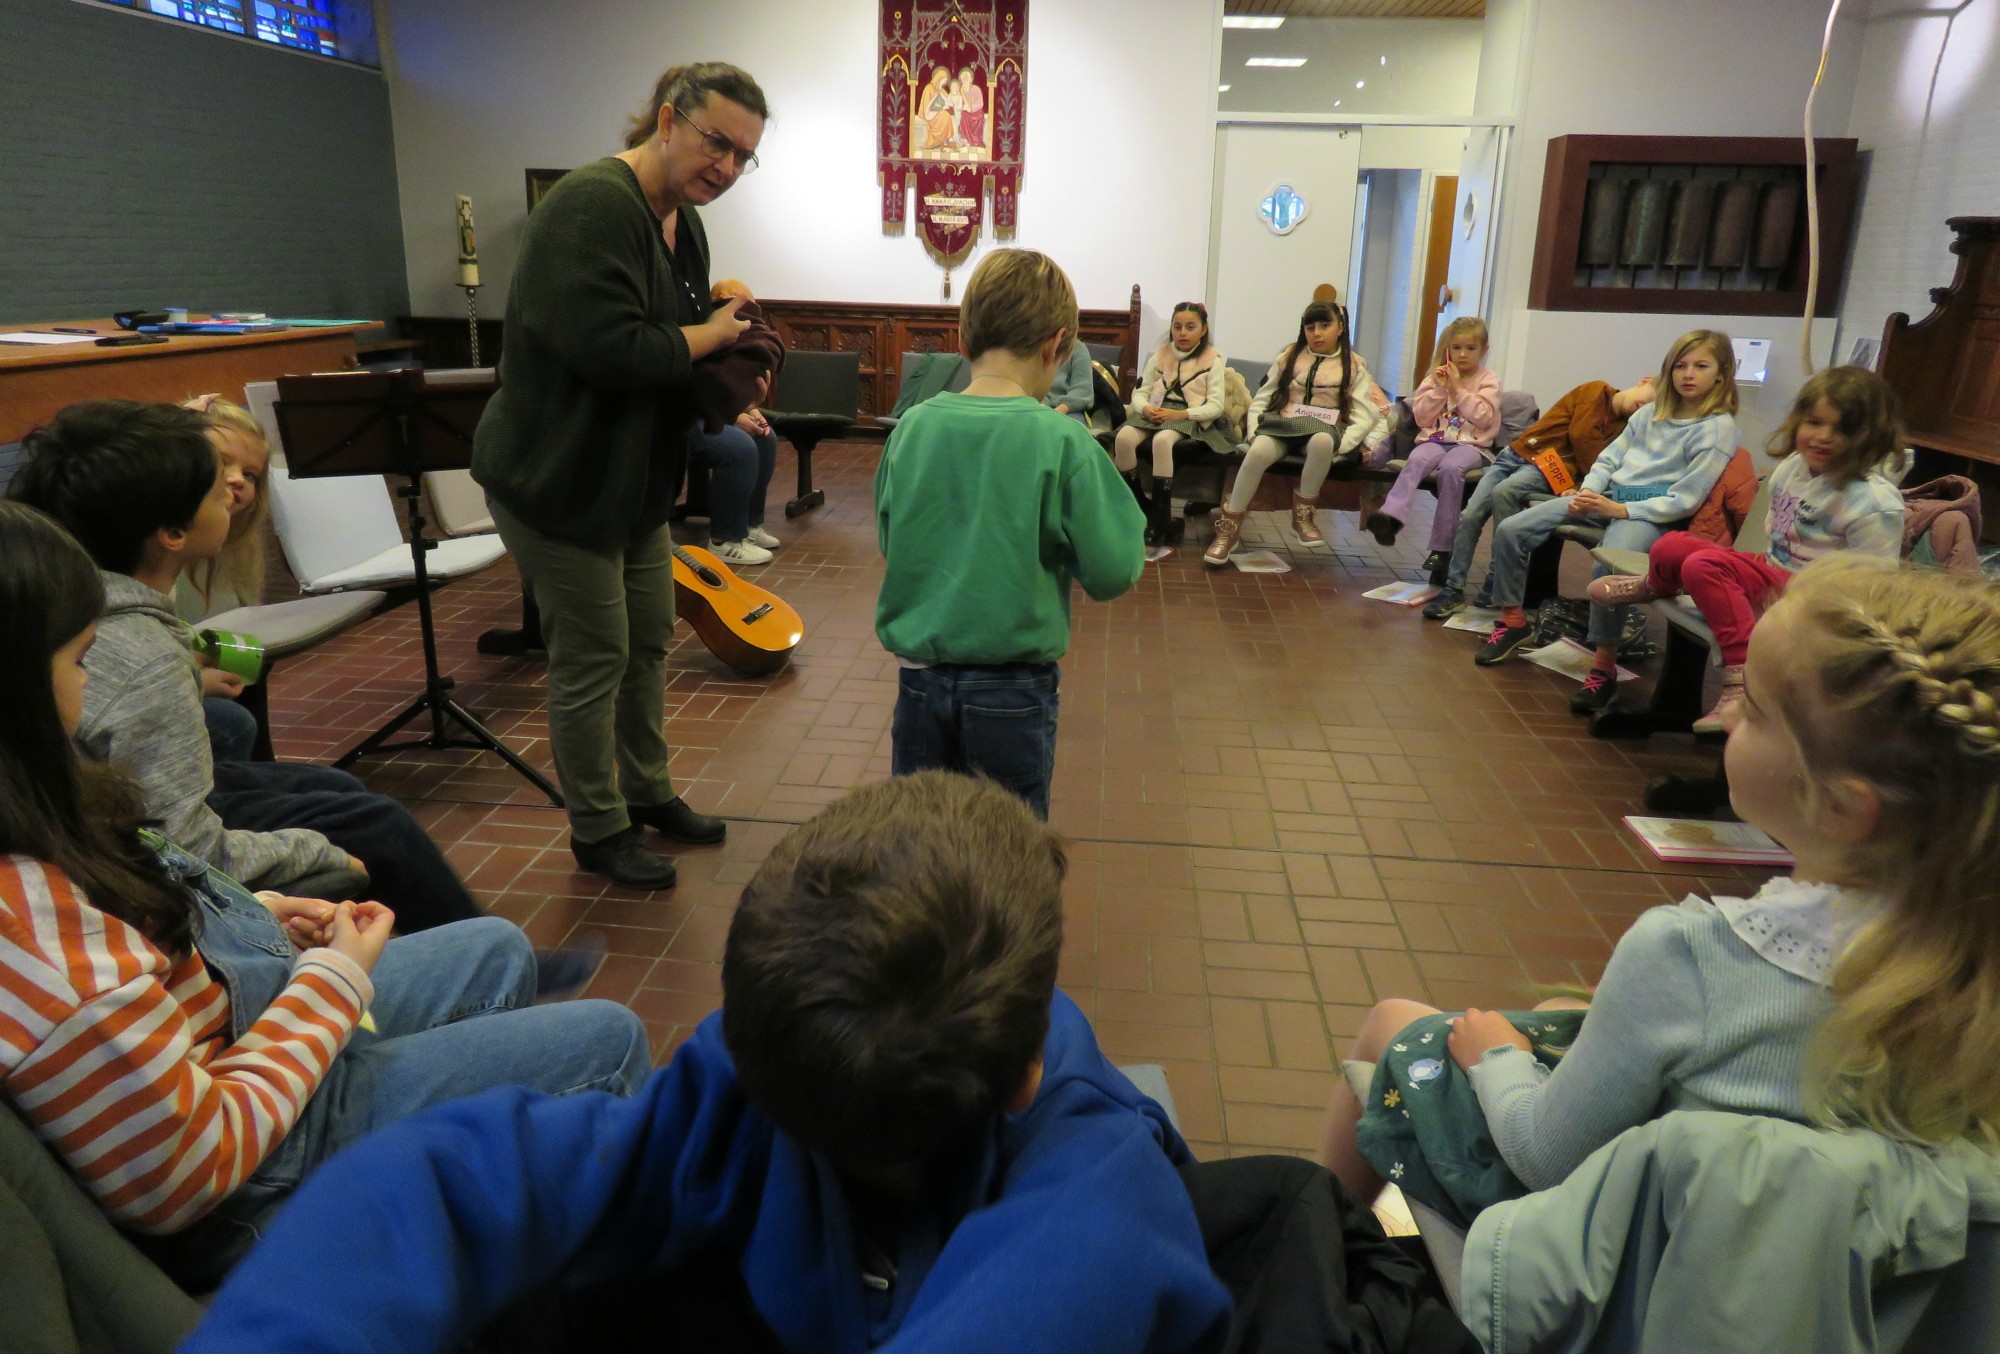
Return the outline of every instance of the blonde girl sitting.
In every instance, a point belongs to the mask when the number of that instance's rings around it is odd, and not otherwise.
[[[263,603],[269,505],[264,492],[271,454],[261,425],[251,411],[215,393],[188,399],[183,406],[204,415],[209,440],[218,454],[229,491],[229,529],[225,546],[216,557],[195,562],[183,571],[173,593],[174,612],[183,619],[197,624],[214,615]],[[203,705],[214,760],[221,762],[249,760],[259,731],[253,714],[235,701],[246,686],[240,677],[205,663],[201,669]]]
[[[1408,400],[1418,429],[1416,442],[1380,510],[1369,515],[1366,525],[1381,546],[1394,545],[1422,481],[1435,476],[1435,509],[1424,568],[1435,572],[1450,560],[1464,502],[1464,478],[1472,470],[1490,463],[1495,455],[1493,444],[1501,426],[1499,377],[1484,365],[1489,345],[1487,324],[1477,317],[1460,317],[1448,323],[1438,338],[1433,367]]]
[[[1207,565],[1225,564],[1240,538],[1241,524],[1265,472],[1282,457],[1302,449],[1306,459],[1292,506],[1294,532],[1302,543],[1313,544],[1325,540],[1316,524],[1314,504],[1337,454],[1347,456],[1380,443],[1393,428],[1388,416],[1390,403],[1349,343],[1346,312],[1335,301],[1316,299],[1303,310],[1296,339],[1275,360],[1251,404],[1245,424],[1254,434],[1226,505],[1218,515],[1215,538],[1203,557]]]
[[[2000,1154],[2000,595],[1994,584],[1846,553],[1818,560],[1799,573],[1751,637],[1744,700],[1730,710],[1726,762],[1733,809],[1789,848],[1797,865],[1749,898],[1691,898],[1643,913],[1620,941],[1568,1048],[1551,1071],[1527,1051],[1576,1013],[1440,1013],[1414,1002],[1384,1001],[1367,1017],[1352,1056],[1378,1064],[1366,1107],[1338,1088],[1323,1159],[1358,1200],[1373,1200],[1386,1177],[1445,1211],[1466,1216],[1499,1199],[1558,1184],[1592,1152],[1628,1129],[1676,1109],[1720,1110],[1856,1128],[1926,1145],[1966,1141]]]
[[[1894,393],[1879,375],[1857,366],[1840,366],[1811,377],[1797,394],[1790,414],[1766,447],[1781,459],[1770,478],[1766,552],[1752,555],[1685,532],[1669,532],[1650,547],[1647,574],[1602,576],[1588,586],[1592,602],[1621,606],[1687,592],[1714,634],[1724,664],[1722,692],[1715,707],[1691,726],[1698,733],[1721,731],[1728,707],[1740,698],[1749,639],[1759,614],[1805,564],[1827,553],[1848,549],[1894,561],[1900,558],[1905,511],[1903,495],[1885,468],[1900,455],[1901,435]]]
[[[1523,609],[1529,555],[1564,522],[1601,526],[1606,548],[1645,551],[1663,534],[1688,522],[1721,476],[1737,446],[1735,415],[1739,407],[1732,342],[1726,334],[1703,328],[1676,339],[1663,360],[1653,402],[1633,413],[1621,434],[1597,458],[1578,489],[1517,512],[1495,528],[1491,572],[1493,601],[1502,614],[1474,661],[1482,666],[1499,663],[1535,636]],[[1572,713],[1589,714],[1608,708],[1616,694],[1616,654],[1622,631],[1623,608],[1592,602],[1587,637],[1596,648],[1594,663],[1570,705]]]
[[[1146,543],[1164,544],[1171,520],[1171,483],[1174,472],[1174,447],[1189,439],[1223,455],[1233,454],[1234,446],[1224,415],[1226,361],[1210,339],[1208,312],[1199,301],[1176,304],[1171,314],[1169,336],[1147,362],[1131,397],[1126,421],[1114,438],[1113,460],[1147,514]],[[1142,445],[1150,447],[1150,478],[1136,474],[1138,453]]]

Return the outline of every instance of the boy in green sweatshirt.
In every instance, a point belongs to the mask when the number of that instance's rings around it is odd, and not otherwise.
[[[1078,310],[1073,286],[1054,261],[1032,250],[991,252],[975,269],[961,306],[960,334],[973,374],[964,393],[939,395],[909,411],[886,443],[875,484],[878,537],[887,565],[877,609],[877,636],[902,667],[892,733],[894,774],[939,768],[989,776],[1047,818],[1057,719],[1058,661],[1068,648],[1070,583],[1102,602],[1129,590],[1143,570],[1143,517],[1109,459],[1083,426],[1041,403],[1075,341]]]

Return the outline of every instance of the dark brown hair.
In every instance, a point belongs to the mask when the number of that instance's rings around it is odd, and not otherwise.
[[[752,76],[735,66],[724,62],[702,62],[670,67],[659,77],[647,103],[629,121],[624,148],[628,151],[641,145],[657,131],[660,110],[670,105],[686,113],[699,113],[711,94],[732,101],[767,122],[771,116],[765,95]]]
[[[1859,366],[1845,365],[1827,369],[1809,378],[1797,393],[1788,416],[1767,444],[1767,453],[1780,460],[1794,452],[1798,428],[1822,399],[1834,407],[1838,415],[1837,430],[1848,442],[1840,454],[1830,459],[1824,472],[1838,488],[1870,474],[1900,452],[1903,434],[1896,395],[1886,381],[1875,373]]]
[[[1198,356],[1210,347],[1212,340],[1209,313],[1205,305],[1198,301],[1188,301],[1175,304],[1170,311],[1170,323],[1173,316],[1184,312],[1193,314],[1200,320],[1202,327],[1202,340],[1187,357]],[[1165,341],[1172,344],[1171,327]]]
[[[919,1165],[956,1148],[997,1114],[1022,1084],[1046,1037],[1062,936],[1061,886],[1067,863],[1059,838],[1016,797],[989,781],[931,770],[856,788],[783,838],[744,890],[727,939],[723,968],[723,1033],[748,1100],[794,1139],[850,1169]]]
[[[1305,329],[1312,323],[1335,323],[1340,327],[1336,352],[1343,366],[1338,407],[1338,423],[1345,426],[1350,413],[1354,363],[1349,337],[1346,311],[1336,302],[1315,299],[1304,308],[1294,342],[1287,348],[1281,360],[1279,380],[1269,407],[1281,413],[1289,403],[1293,366],[1299,354],[1307,348]]]
[[[131,924],[177,961],[191,950],[196,935],[195,906],[189,893],[170,877],[137,835],[141,801],[130,783],[106,768],[80,763],[60,720],[52,683],[53,656],[99,618],[105,598],[97,568],[76,541],[42,513],[19,503],[0,500],[0,692],[0,854],[22,854],[60,869],[97,909]]]
[[[129,574],[139,567],[146,544],[162,529],[186,529],[221,476],[220,456],[209,439],[204,415],[175,405],[108,399],[73,403],[22,440],[24,459],[10,486],[9,496],[44,512],[81,544],[100,569]]]

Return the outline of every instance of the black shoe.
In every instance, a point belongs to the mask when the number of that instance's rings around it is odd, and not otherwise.
[[[1428,574],[1428,581],[1434,586],[1443,586],[1448,576],[1451,557],[1451,551],[1432,551],[1426,558],[1423,566]]]
[[[1368,516],[1365,526],[1379,545],[1386,547],[1393,546],[1403,525],[1401,521],[1381,512],[1374,512]]]
[[[570,944],[550,949],[536,948],[537,974],[537,1004],[559,1000],[581,993],[602,969],[608,954],[608,945],[602,935],[592,933]]]
[[[1142,513],[1147,512],[1149,507],[1147,496],[1136,471],[1130,472],[1121,472],[1121,477],[1133,496]]]
[[[580,868],[603,876],[618,884],[642,890],[656,891],[673,888],[677,881],[677,870],[673,862],[652,854],[641,846],[639,832],[629,828],[601,841],[586,844],[572,837],[571,850]]]
[[[699,845],[714,844],[724,840],[727,829],[726,821],[721,818],[696,813],[678,796],[664,804],[652,806],[628,805],[628,815],[632,823],[651,827],[676,842]]]
[[[1613,705],[1617,695],[1617,675],[1615,671],[1593,666],[1578,691],[1572,696],[1569,707],[1573,714],[1593,715]]]
[[[1448,618],[1463,610],[1466,606],[1462,588],[1447,586],[1423,608],[1422,614],[1426,619],[1440,620]]]
[[[1497,623],[1486,642],[1474,656],[1475,663],[1482,666],[1497,664],[1534,639],[1536,632],[1534,625],[1508,626],[1503,623]]]

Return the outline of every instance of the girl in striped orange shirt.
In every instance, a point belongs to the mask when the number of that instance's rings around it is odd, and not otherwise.
[[[137,796],[108,769],[82,765],[69,744],[81,717],[87,651],[104,598],[96,567],[72,538],[32,508],[0,501],[0,1024],[0,1089],[115,1220],[135,1232],[173,1277],[196,1292],[216,1284],[314,1164],[374,1127],[443,1101],[502,1085],[628,1093],[650,1065],[644,1029],[627,1008],[598,1000],[537,1007],[534,952],[518,928],[494,917],[460,922],[390,941],[393,915],[378,902],[338,903],[255,894],[137,826]]]

